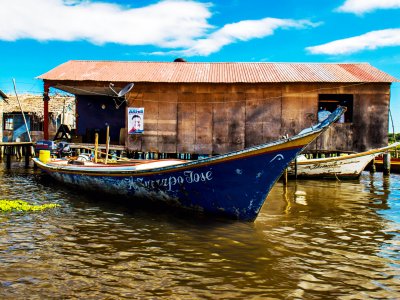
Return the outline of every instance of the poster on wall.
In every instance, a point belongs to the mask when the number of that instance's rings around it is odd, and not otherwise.
[[[128,117],[127,115],[128,121],[128,134],[139,134],[143,133],[144,117],[144,108],[139,108],[129,107],[128,110]]]

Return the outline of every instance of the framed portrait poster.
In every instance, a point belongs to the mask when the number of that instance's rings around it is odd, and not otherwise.
[[[139,134],[143,133],[144,119],[144,108],[142,108],[128,107],[128,116],[127,114],[128,122],[128,134]]]

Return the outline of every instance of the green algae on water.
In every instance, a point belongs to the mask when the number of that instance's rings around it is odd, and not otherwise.
[[[12,200],[0,199],[0,212],[20,211],[21,212],[31,212],[42,211],[48,209],[54,208],[60,206],[57,204],[51,204],[33,205],[28,203],[28,202],[21,200]]]

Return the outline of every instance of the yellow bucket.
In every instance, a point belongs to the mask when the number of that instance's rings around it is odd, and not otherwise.
[[[42,163],[46,163],[50,161],[51,157],[50,154],[50,150],[40,150],[39,153],[39,159]]]

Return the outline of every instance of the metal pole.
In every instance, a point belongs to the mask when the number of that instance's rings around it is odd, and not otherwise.
[[[17,100],[23,117],[26,129],[29,139],[30,142],[32,142],[31,136],[30,135],[29,128],[28,128],[25,116],[20,102],[18,96],[17,92],[16,87],[15,79],[13,77],[12,81],[13,80],[14,89],[16,97]]]

